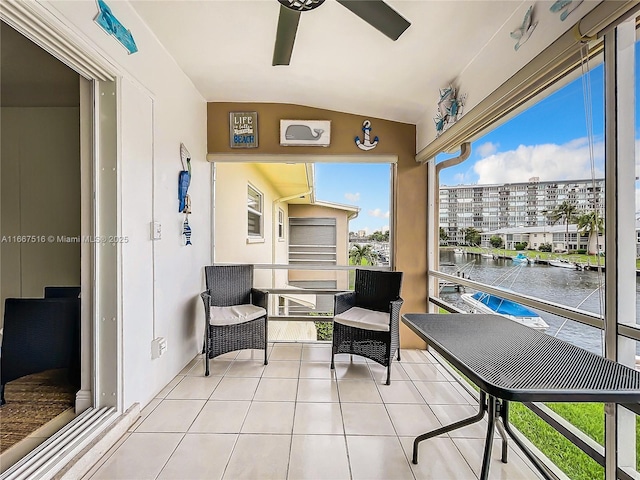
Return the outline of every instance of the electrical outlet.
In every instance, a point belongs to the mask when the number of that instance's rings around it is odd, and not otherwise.
[[[163,337],[157,337],[152,341],[151,348],[152,359],[156,359],[163,355],[167,348],[167,340]]]

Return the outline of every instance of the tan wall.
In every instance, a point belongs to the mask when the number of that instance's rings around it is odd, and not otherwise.
[[[296,155],[301,154],[324,155],[360,155],[352,161],[368,161],[367,157],[374,159],[379,154],[398,155],[397,178],[393,201],[394,221],[391,230],[394,240],[395,269],[404,272],[402,295],[405,301],[402,312],[425,312],[427,293],[426,256],[427,226],[427,194],[426,167],[415,162],[416,144],[416,126],[369,117],[289,104],[243,103],[210,102],[208,106],[208,152],[212,154],[267,154]],[[331,120],[331,145],[327,147],[283,147],[279,145],[279,122],[283,119]],[[258,149],[232,149],[229,144],[229,113],[233,111],[256,111],[258,115]],[[362,122],[367,119],[371,121],[371,135],[380,137],[378,147],[368,152],[362,152],[354,143],[355,136],[362,136]],[[401,331],[402,344],[404,348],[423,347],[423,343],[403,325]]]
[[[75,107],[49,107],[19,108],[5,107],[1,109],[2,141],[1,168],[2,172],[1,199],[2,211],[0,229],[0,236],[6,237],[1,246],[2,279],[1,284],[2,305],[7,297],[42,297],[44,285],[80,285],[80,241],[65,242],[57,237],[75,237],[80,235],[80,170],[79,109]],[[7,239],[26,235],[37,236],[37,241],[16,243]]]
[[[289,217],[320,218],[336,218],[336,234],[337,246],[336,253],[337,265],[343,266],[348,265],[348,214],[351,213],[346,211],[328,207],[313,205],[298,205],[294,204],[289,206]],[[337,289],[348,289],[349,284],[348,272],[344,271],[289,271],[289,279],[293,281],[300,280],[335,280]]]

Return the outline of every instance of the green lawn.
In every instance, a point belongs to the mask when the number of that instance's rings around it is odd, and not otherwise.
[[[573,480],[589,480],[604,479],[604,469],[527,408],[520,404],[512,404],[511,417],[512,423]],[[547,406],[574,425],[601,445],[604,445],[604,408],[602,404],[586,403],[548,403]],[[640,469],[640,417],[636,416],[636,470]]]
[[[522,433],[572,480],[595,480],[604,479],[604,469],[563,436],[523,405],[518,403],[511,403],[510,419],[514,426]],[[547,404],[552,410],[557,411],[558,405],[563,412],[562,416],[573,418],[572,422],[583,431],[589,430],[593,432],[600,430],[596,436],[601,436],[597,440],[602,444],[604,428],[603,406],[596,404]]]

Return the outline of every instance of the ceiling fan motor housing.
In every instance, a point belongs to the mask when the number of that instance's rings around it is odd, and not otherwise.
[[[278,0],[280,4],[292,10],[297,11],[305,11],[312,10],[320,6],[326,0]]]

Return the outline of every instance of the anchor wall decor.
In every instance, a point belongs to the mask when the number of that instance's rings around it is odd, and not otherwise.
[[[375,136],[372,143],[370,139],[371,123],[369,120],[365,120],[362,125],[363,134],[363,138],[362,142],[358,136],[355,137],[355,144],[362,150],[368,151],[374,149],[377,145],[379,141],[378,136]]]

